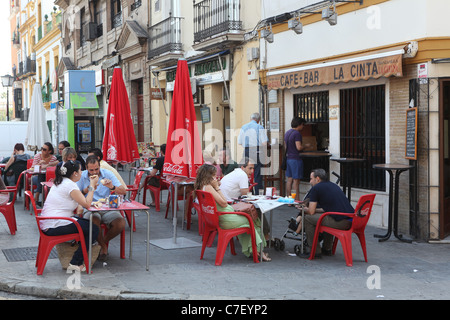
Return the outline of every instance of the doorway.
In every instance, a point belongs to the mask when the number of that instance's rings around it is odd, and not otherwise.
[[[440,217],[440,237],[444,238],[450,234],[450,131],[449,127],[450,117],[450,79],[440,80],[440,157],[440,210],[441,214]]]

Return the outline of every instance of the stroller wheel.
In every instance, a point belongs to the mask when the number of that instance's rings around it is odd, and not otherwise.
[[[280,244],[279,249],[280,251],[284,251],[285,247],[285,242],[282,240],[280,240]]]
[[[279,251],[280,249],[281,244],[281,240],[277,238],[274,238],[274,246],[275,250]]]
[[[297,256],[299,256],[301,253],[301,247],[299,245],[295,245],[294,247],[294,251]]]

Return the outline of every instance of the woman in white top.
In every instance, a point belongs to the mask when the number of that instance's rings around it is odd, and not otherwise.
[[[58,164],[55,173],[54,185],[50,190],[41,213],[41,217],[70,217],[75,218],[82,228],[86,245],[89,240],[89,220],[84,219],[74,215],[74,210],[80,205],[87,209],[91,206],[93,195],[98,183],[98,177],[91,178],[86,198],[79,189],[76,183],[81,177],[81,169],[80,164],[76,161],[66,161],[68,162]],[[57,220],[41,220],[40,226],[44,233],[49,236],[55,236],[67,234],[77,233],[77,229],[74,223],[68,220],[61,219]],[[84,271],[85,269],[81,245],[75,252],[70,262],[69,269]],[[93,224],[92,235],[93,242],[97,239],[99,228]]]

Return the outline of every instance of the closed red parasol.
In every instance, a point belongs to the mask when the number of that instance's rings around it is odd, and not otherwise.
[[[178,62],[174,90],[166,148],[165,159],[163,171],[163,175],[172,175],[189,178],[195,178],[198,167],[203,164],[202,148],[196,121],[196,117],[188,67],[186,60],[180,59]]]
[[[113,74],[112,82],[110,91],[107,117],[102,149],[105,161],[116,163],[130,163],[139,160],[139,154],[133,126],[128,96],[123,79],[121,68],[115,68]]]

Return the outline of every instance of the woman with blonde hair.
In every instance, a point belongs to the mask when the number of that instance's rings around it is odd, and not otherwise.
[[[204,191],[211,193],[216,203],[217,211],[222,212],[233,212],[235,211],[232,206],[228,204],[226,198],[220,190],[220,182],[216,179],[217,171],[216,166],[209,164],[204,164],[198,169],[197,174],[196,181],[194,185],[194,189]],[[221,228],[226,229],[231,229],[245,227],[249,227],[248,219],[242,215],[232,214],[228,214],[219,216],[219,223]],[[252,254],[251,236],[247,234],[242,234],[237,236],[242,247],[242,253],[249,258]],[[257,247],[266,245],[265,241],[261,237],[260,222],[259,219],[254,223],[255,228],[256,244]],[[271,261],[267,253],[263,253],[263,261]]]

